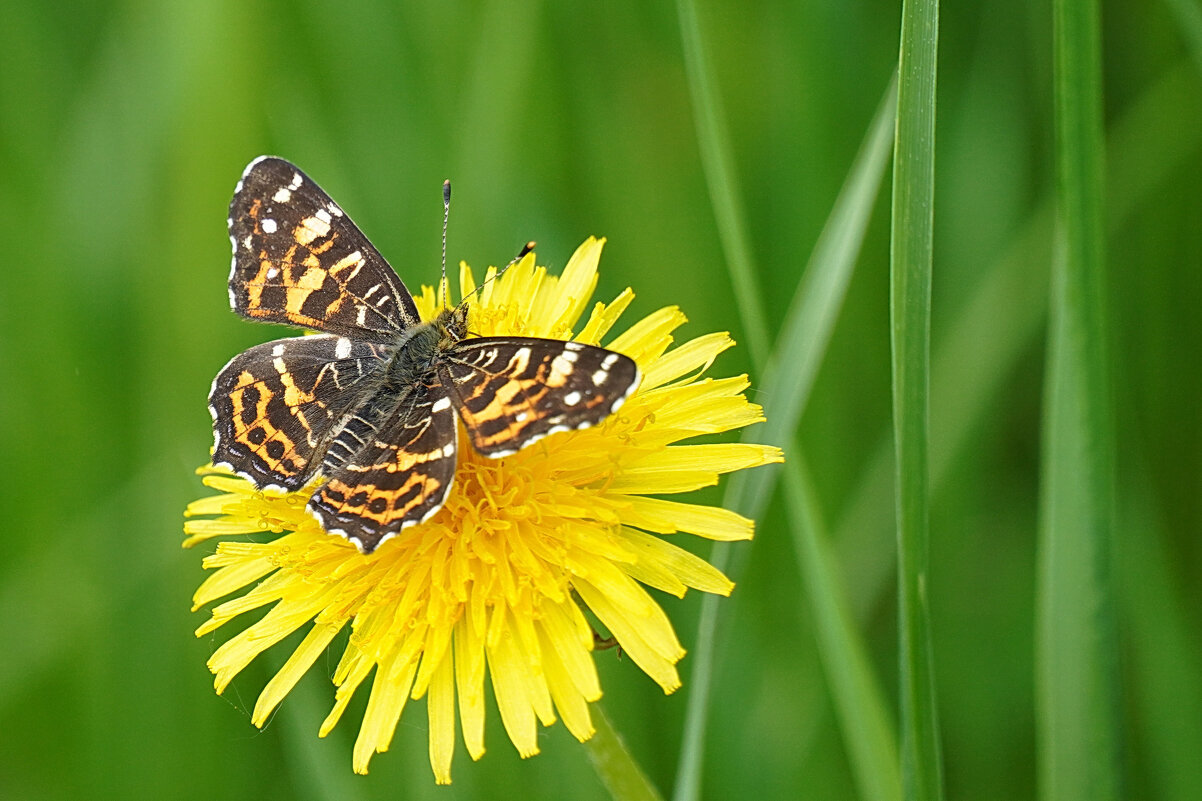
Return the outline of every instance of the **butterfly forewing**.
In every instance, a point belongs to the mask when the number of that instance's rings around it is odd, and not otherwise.
[[[378,369],[382,355],[379,346],[329,335],[317,335],[285,339],[254,346],[233,359],[214,379],[209,401],[215,432],[214,464],[225,464],[261,488],[299,489],[313,474],[333,432],[354,401],[364,379]]]
[[[636,363],[628,357],[606,349],[573,342],[533,338],[490,337],[462,341],[448,354],[440,368],[440,379],[446,384],[475,449],[494,458],[512,454],[534,441],[551,433],[594,426],[620,407],[638,385],[640,375]]]
[[[397,275],[359,229],[316,183],[288,161],[264,156],[248,165],[230,203],[229,226],[233,255],[229,287],[233,310],[253,320],[290,324],[367,341],[388,342],[401,331],[420,322],[414,302]]]
[[[418,384],[401,397],[390,417],[373,431],[369,425],[355,438],[362,444],[338,467],[330,471],[329,480],[315,492],[308,506],[327,532],[339,534],[353,540],[363,552],[371,552],[384,540],[406,527],[426,520],[442,506],[453,483],[457,461],[457,427],[450,401],[440,385],[427,386]]]
[[[250,319],[296,325],[328,333],[265,343],[237,356],[216,376],[210,397],[216,443],[212,462],[228,466],[260,487],[297,491],[318,473],[324,478],[306,507],[328,532],[349,538],[366,554],[403,529],[429,519],[445,502],[457,471],[457,414],[477,451],[493,458],[511,454],[548,434],[596,425],[622,405],[640,382],[639,369],[631,358],[603,348],[556,340],[510,337],[462,338],[466,308],[443,311],[433,323],[422,323],[413,300],[396,274],[343,211],[316,184],[286,160],[264,156],[249,164],[231,202],[229,224],[234,254],[229,285],[232,308]]]

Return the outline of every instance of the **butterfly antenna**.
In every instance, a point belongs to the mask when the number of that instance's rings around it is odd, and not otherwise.
[[[443,188],[444,212],[444,218],[442,234],[442,255],[441,294],[443,307],[446,308],[449,291],[446,266],[447,262],[447,237],[451,192],[451,184],[449,179],[444,181]]]
[[[522,259],[537,247],[536,241],[532,240],[525,243],[516,256],[497,273],[496,278],[498,278],[511,267]]]
[[[471,294],[474,295],[482,291],[489,283],[498,279],[511,267],[520,261],[529,253],[537,247],[536,241],[532,240],[525,243],[516,256],[490,278],[486,280],[474,289]],[[460,302],[466,302],[466,297]]]

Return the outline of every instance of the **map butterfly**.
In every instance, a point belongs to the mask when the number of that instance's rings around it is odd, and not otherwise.
[[[209,399],[215,437],[213,464],[231,469],[262,489],[294,492],[319,475],[324,478],[306,507],[327,532],[348,538],[366,554],[407,527],[428,520],[443,506],[456,475],[459,419],[476,451],[493,459],[507,456],[552,433],[595,426],[619,408],[640,383],[636,362],[611,350],[568,341],[508,336],[477,337],[469,333],[467,301],[423,323],[413,299],[398,276],[348,216],[311,179],[286,160],[265,156],[250,162],[234,192],[228,221],[233,256],[228,290],[232,309],[250,320],[287,324],[323,332],[266,342],[237,355],[215,377]]]

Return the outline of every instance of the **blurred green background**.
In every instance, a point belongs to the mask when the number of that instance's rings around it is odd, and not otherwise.
[[[356,714],[324,741],[314,735],[333,698],[327,675],[315,669],[262,733],[248,722],[255,695],[283,658],[259,660],[220,698],[203,663],[228,633],[196,640],[189,598],[203,576],[199,553],[180,550],[182,509],[205,491],[193,474],[212,442],[205,400],[212,376],[235,352],[279,333],[241,321],[228,310],[226,204],[244,164],[265,151],[295,160],[343,205],[413,288],[437,279],[443,178],[455,181],[449,255],[478,267],[505,262],[527,238],[555,271],[588,234],[607,236],[599,298],[633,285],[638,296],[626,319],[675,303],[691,317],[685,335],[740,328],[698,151],[676,7],[670,3],[388,2],[36,3],[8,2],[0,30],[0,217],[5,223],[0,305],[0,440],[5,464],[0,591],[0,798],[606,798],[582,750],[559,724],[544,732],[540,757],[519,761],[490,706],[486,758],[473,764],[459,745],[452,788],[434,788],[428,767],[424,701],[408,707],[390,752],[376,757],[366,779],[349,773]],[[1051,231],[1051,12],[1049,2],[945,3],[941,21],[934,302],[932,569],[929,588],[948,797],[981,799],[1029,798],[1036,791],[1033,654],[1039,437]],[[1104,2],[1110,348],[1119,462],[1116,538],[1127,781],[1130,798],[1190,798],[1202,791],[1202,583],[1202,369],[1202,42],[1198,1]],[[758,270],[775,331],[897,60],[899,4],[890,1],[701,2],[701,26],[723,103]],[[722,606],[704,781],[706,798],[855,798],[846,749],[830,706],[784,513],[775,503],[751,544],[739,544],[739,588]],[[896,698],[896,619],[889,439],[887,182],[837,329],[793,448],[805,448],[882,687]],[[667,698],[627,660],[598,653],[607,711],[656,786],[670,794],[679,753],[691,658],[680,664],[687,686]],[[694,649],[699,598],[663,599],[686,648]],[[745,347],[721,358],[715,376],[752,369]]]

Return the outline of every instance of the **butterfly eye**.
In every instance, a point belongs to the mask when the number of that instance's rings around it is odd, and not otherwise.
[[[462,303],[454,310],[449,328],[451,332],[456,338],[461,339],[466,337],[468,329],[468,316],[469,308],[466,303]]]

